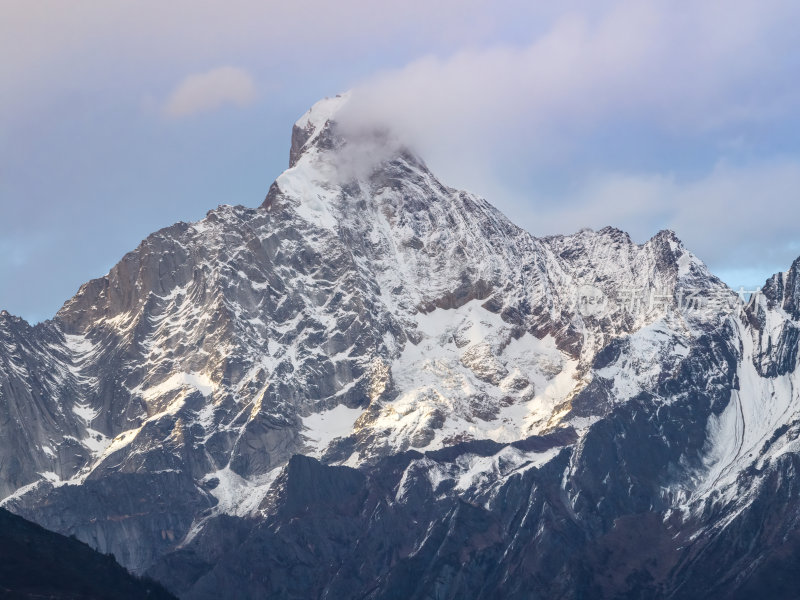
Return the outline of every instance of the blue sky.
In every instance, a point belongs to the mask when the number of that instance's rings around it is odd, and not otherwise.
[[[800,4],[778,1],[742,2],[522,2],[298,2],[279,4],[240,0],[216,3],[135,1],[23,2],[4,0],[0,30],[0,307],[33,321],[49,318],[84,281],[102,275],[150,232],[179,220],[194,221],[221,203],[258,206],[272,181],[287,165],[291,125],[316,99],[353,89],[353,119],[390,125],[424,157],[445,183],[482,194],[523,227],[538,235],[615,225],[642,242],[662,228],[673,228],[685,243],[731,285],[755,286],[800,255],[800,135],[800,49],[796,34]]]

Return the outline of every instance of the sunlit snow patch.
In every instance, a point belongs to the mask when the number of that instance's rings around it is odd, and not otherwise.
[[[307,439],[310,448],[309,455],[314,456],[321,456],[330,443],[336,438],[348,435],[353,429],[355,422],[362,413],[362,408],[349,408],[343,405],[339,405],[332,409],[324,412],[313,414],[303,419],[304,430],[303,434]]]
[[[208,396],[215,390],[215,385],[206,374],[198,373],[179,372],[174,374],[163,382],[155,386],[148,388],[143,392],[142,397],[147,401],[155,399],[168,392],[180,388],[189,387],[198,391],[204,396]]]
[[[484,309],[478,299],[455,309],[439,309],[417,316],[421,338],[418,344],[407,343],[400,357],[392,365],[392,373],[397,387],[404,391],[394,401],[385,403],[379,416],[369,426],[384,433],[390,446],[401,449],[408,446],[435,450],[462,438],[489,439],[500,442],[511,442],[539,432],[548,425],[556,409],[576,388],[577,363],[559,350],[551,335],[539,339],[529,333],[515,339],[511,327],[499,315]]]

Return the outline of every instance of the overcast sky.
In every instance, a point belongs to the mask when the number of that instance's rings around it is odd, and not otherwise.
[[[388,123],[416,149],[445,183],[481,194],[533,234],[569,233],[584,227],[618,226],[641,243],[662,228],[673,228],[686,245],[733,287],[759,285],[770,273],[785,269],[800,253],[800,3],[777,1],[560,2],[372,1],[297,1],[279,4],[257,0],[193,1],[0,1],[0,307],[33,321],[49,318],[82,283],[105,272],[149,233],[179,220],[194,221],[219,204],[259,205],[272,181],[287,167],[291,125],[317,99],[352,89],[351,111],[366,122]]]

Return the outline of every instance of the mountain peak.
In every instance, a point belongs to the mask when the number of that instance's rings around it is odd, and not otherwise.
[[[674,231],[670,229],[663,229],[658,232],[652,237],[650,241],[656,243],[666,243],[673,246],[683,247],[683,244]]]
[[[762,292],[772,306],[779,306],[796,320],[800,318],[800,256],[792,264],[788,270],[783,272],[777,273],[768,278],[762,289]]]
[[[329,230],[335,229],[341,218],[353,215],[354,206],[347,199],[356,203],[370,202],[384,190],[396,188],[403,183],[431,190],[432,195],[442,200],[450,197],[453,191],[442,185],[428,169],[423,160],[411,150],[388,128],[354,119],[352,111],[343,111],[350,99],[350,93],[318,101],[294,124],[290,154],[290,166],[273,183],[262,205],[269,211],[278,206],[291,206],[295,215],[314,226]]]
[[[304,152],[318,142],[324,142],[326,137],[324,133],[329,123],[333,121],[335,115],[347,102],[351,96],[348,92],[331,98],[326,98],[317,102],[299,119],[295,123],[292,130],[292,141],[290,153],[290,167],[294,167]]]
[[[607,236],[615,240],[627,243],[632,243],[631,240],[630,235],[626,232],[618,228],[611,226],[606,226],[599,230],[597,233],[601,235]]]

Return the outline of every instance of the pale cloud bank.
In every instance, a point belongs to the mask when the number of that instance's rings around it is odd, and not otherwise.
[[[448,56],[428,55],[400,68],[383,71],[356,86],[353,101],[348,105],[351,125],[389,124],[427,155],[453,154],[453,148],[504,145],[533,148],[536,160],[549,161],[554,153],[566,158],[591,129],[614,120],[641,119],[679,134],[718,130],[732,124],[778,118],[796,108],[800,86],[786,81],[786,59],[797,44],[793,25],[800,16],[800,7],[778,0],[759,2],[732,0],[728,2],[617,2],[598,16],[580,11],[568,12],[526,44],[505,44],[462,50]]]
[[[189,116],[218,109],[226,105],[245,106],[253,102],[256,97],[256,85],[251,75],[244,69],[232,67],[219,67],[203,73],[190,75],[181,81],[170,94],[163,107],[163,113],[168,116],[177,118]]]

